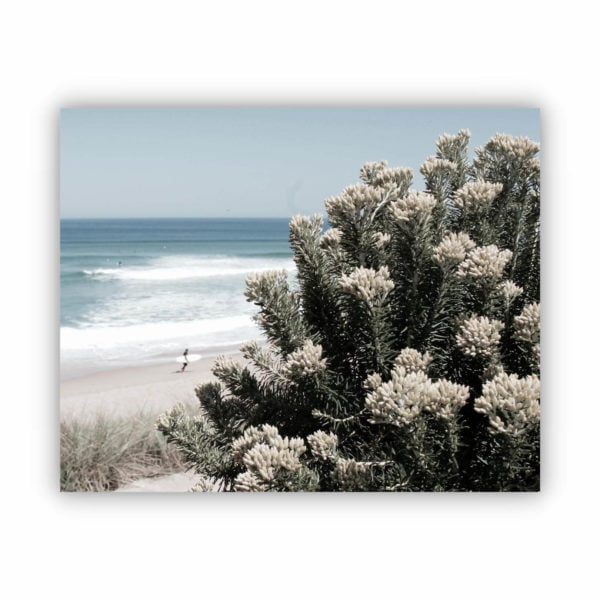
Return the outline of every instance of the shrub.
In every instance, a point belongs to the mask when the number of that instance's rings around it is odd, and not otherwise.
[[[177,409],[163,415],[157,426],[204,476],[221,481],[223,489],[240,491],[353,490],[539,490],[539,214],[540,210],[538,144],[528,139],[497,134],[468,161],[469,131],[461,131],[456,135],[444,135],[437,141],[437,152],[421,166],[426,191],[411,191],[412,173],[408,168],[389,168],[385,162],[367,164],[360,170],[360,181],[325,202],[330,228],[322,234],[322,217],[295,216],[289,225],[298,279],[290,284],[284,272],[261,273],[248,277],[246,297],[258,307],[257,319],[267,343],[250,342],[242,348],[246,365],[221,356],[212,370],[220,382],[198,386],[197,393],[205,415],[193,420]]]

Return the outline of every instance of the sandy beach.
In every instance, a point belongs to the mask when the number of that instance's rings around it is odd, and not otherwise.
[[[210,371],[216,356],[207,356],[189,365],[185,372],[177,372],[178,366],[172,362],[162,363],[155,365],[114,369],[64,380],[60,383],[60,412],[62,421],[92,422],[99,417],[111,418],[134,417],[143,413],[155,416],[168,409],[178,402],[188,405],[192,410],[199,408],[199,403],[194,392],[196,385],[216,379]],[[114,490],[120,492],[188,492],[199,481],[200,476],[190,470],[185,472],[168,474],[163,476],[134,480]],[[235,353],[234,358],[241,358],[241,353]]]
[[[210,370],[216,357],[208,356],[189,365],[184,373],[177,372],[178,367],[173,361],[150,366],[123,368],[95,373],[61,381],[60,388],[60,409],[61,419],[92,419],[100,415],[120,417],[141,412],[158,413],[168,409],[179,401],[194,407],[198,404],[194,391],[196,385],[215,379]],[[242,357],[240,353],[231,355],[236,358]]]

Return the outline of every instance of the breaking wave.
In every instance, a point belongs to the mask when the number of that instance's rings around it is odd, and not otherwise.
[[[162,281],[218,277],[222,278],[232,276],[247,275],[254,272],[283,269],[290,271],[294,269],[294,262],[288,258],[279,258],[217,257],[184,257],[178,256],[158,259],[144,266],[123,266],[112,268],[83,269],[82,273],[89,278],[100,280],[133,280]]]

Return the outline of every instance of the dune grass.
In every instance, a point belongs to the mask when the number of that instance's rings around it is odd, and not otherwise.
[[[187,469],[182,456],[173,445],[168,445],[162,435],[154,427],[157,415],[144,412],[128,418],[111,418],[100,416],[93,420],[70,420],[61,422],[60,451],[60,491],[110,491],[139,478],[152,477],[183,471]]]

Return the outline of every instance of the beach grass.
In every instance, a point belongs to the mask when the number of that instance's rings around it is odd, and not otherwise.
[[[140,412],[132,416],[114,417],[99,415],[94,419],[66,420],[61,421],[60,452],[60,491],[76,492],[85,491],[111,491],[137,479],[160,476],[183,471],[187,468],[179,451],[172,445],[168,445],[161,434],[155,429],[156,413]]]

